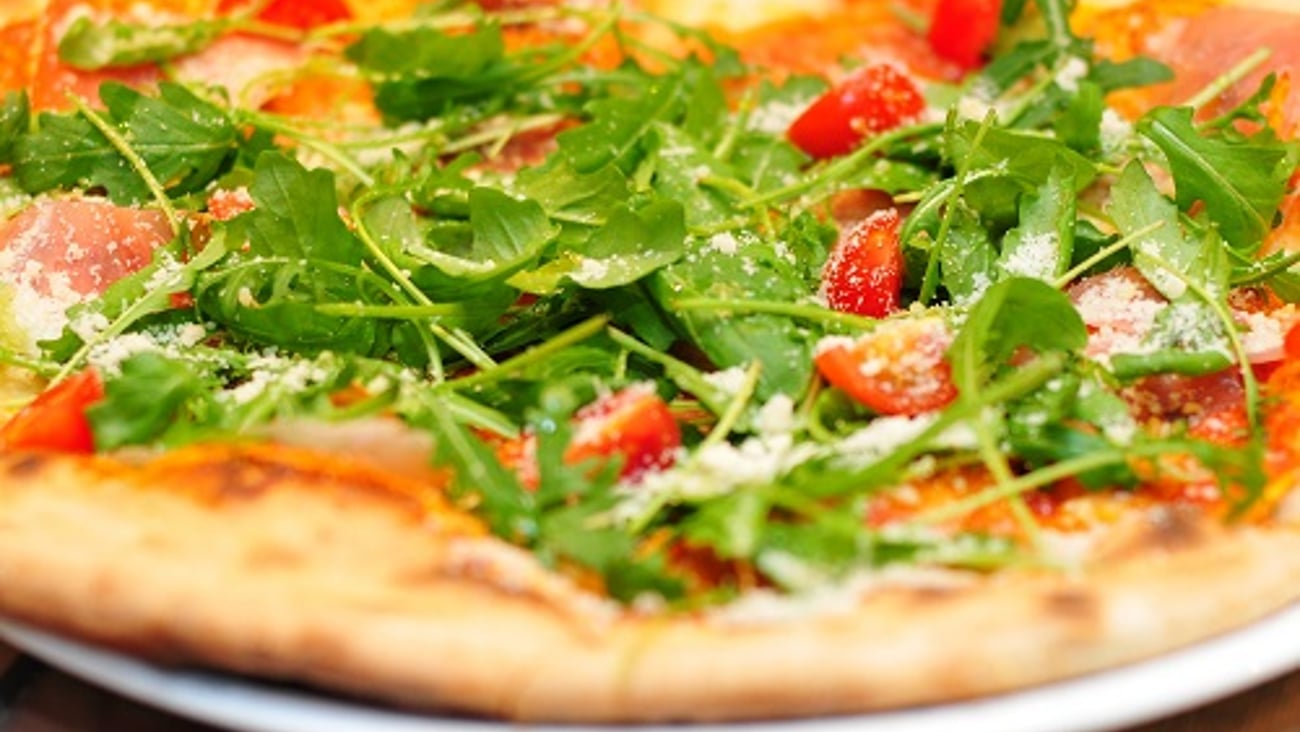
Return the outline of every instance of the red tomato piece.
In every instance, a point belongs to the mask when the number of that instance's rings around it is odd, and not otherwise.
[[[786,134],[791,142],[815,158],[827,158],[851,152],[866,137],[893,129],[918,118],[925,108],[925,101],[914,82],[891,64],[877,64],[863,68],[819,98],[793,122]]]
[[[955,63],[965,69],[973,69],[982,65],[985,53],[995,40],[999,28],[1001,9],[1001,0],[937,0],[926,37],[933,51],[941,57]]]
[[[666,403],[648,386],[633,386],[599,399],[581,410],[575,415],[577,426],[572,443],[566,453],[566,461],[575,462],[592,457],[622,455],[624,459],[620,477],[634,480],[649,471],[670,467],[675,461],[677,448],[681,445],[680,428]]]
[[[838,311],[879,318],[898,311],[901,306],[901,295],[904,273],[904,261],[899,238],[901,218],[896,208],[881,209],[855,224],[842,233],[823,268],[822,275],[822,293],[829,307]]]
[[[272,0],[259,11],[257,18],[268,23],[303,29],[308,29],[331,23],[345,21],[352,18],[352,13],[344,0]],[[251,5],[251,0],[221,0],[218,7],[219,13],[228,14]]]
[[[954,400],[958,393],[952,381],[950,366],[945,357],[953,336],[944,322],[936,318],[885,321],[876,329],[856,340],[832,339],[819,348],[815,361],[818,370],[828,382],[880,414],[913,416],[942,408]]]
[[[0,430],[0,445],[10,450],[53,451],[71,453],[90,453],[94,451],[93,433],[86,413],[86,409],[104,398],[104,390],[102,382],[94,370],[89,369],[56,384],[11,418]]]
[[[1300,322],[1287,331],[1284,341],[1284,349],[1285,355],[1288,360],[1300,360]]]
[[[675,462],[677,449],[682,445],[680,427],[666,403],[649,387],[633,386],[601,398],[579,410],[573,418],[574,434],[565,454],[565,461],[571,464],[593,458],[621,456],[623,460],[620,478],[634,482],[647,472],[669,467]],[[495,445],[498,460],[515,470],[526,487],[535,488],[540,482],[536,460],[536,434],[526,433],[517,439],[503,441]]]

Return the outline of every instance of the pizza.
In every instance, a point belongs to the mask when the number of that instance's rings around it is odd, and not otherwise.
[[[0,615],[159,662],[214,668],[432,712],[534,722],[632,722],[776,719],[866,712],[1009,692],[1147,659],[1263,619],[1300,599],[1300,221],[1296,16],[1286,3],[1239,5],[1200,0],[1074,5],[1066,0],[825,0],[815,3],[475,3],[36,0],[6,5],[0,51],[0,333]]]

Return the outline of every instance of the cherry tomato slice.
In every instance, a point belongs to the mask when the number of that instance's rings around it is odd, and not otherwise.
[[[327,24],[352,19],[352,13],[344,0],[271,0],[257,14],[258,19],[266,22],[289,27],[308,29]],[[251,0],[221,0],[218,11],[227,14],[250,5]]]
[[[624,459],[620,475],[625,479],[634,479],[648,471],[672,466],[681,442],[680,428],[667,405],[650,387],[633,386],[607,396],[580,410],[576,415],[577,429],[565,459],[574,463],[589,457],[622,455]]]
[[[632,386],[599,399],[578,411],[573,418],[574,434],[565,454],[566,463],[575,463],[592,458],[623,456],[620,478],[634,482],[647,472],[668,467],[674,463],[681,440],[680,427],[668,406],[650,387]],[[495,446],[496,454],[503,464],[514,469],[526,487],[535,488],[540,482],[536,460],[536,435],[526,432],[519,439],[502,441]]]
[[[999,28],[1001,9],[1001,0],[938,0],[932,16],[927,39],[933,51],[939,56],[955,63],[965,69],[974,69],[982,65],[985,53],[995,40]]]
[[[904,273],[904,261],[899,238],[901,219],[897,209],[889,208],[877,211],[847,229],[841,236],[824,265],[822,273],[822,293],[829,307],[838,311],[879,318],[898,311],[901,306],[901,295]]]
[[[824,378],[856,400],[881,414],[914,416],[944,407],[955,399],[958,392],[951,379],[951,371],[945,355],[953,337],[945,323],[936,318],[889,321],[855,341],[835,339],[823,344],[815,358],[816,366]]]
[[[1284,340],[1284,351],[1285,355],[1288,360],[1300,360],[1300,322],[1287,331]]]
[[[94,451],[93,433],[86,413],[86,409],[104,398],[104,390],[102,382],[95,370],[86,370],[55,385],[43,393],[0,428],[0,445],[10,450],[37,450],[87,454]]]
[[[786,135],[791,142],[815,158],[833,157],[850,152],[866,137],[898,127],[917,118],[925,110],[925,101],[915,83],[891,64],[876,64],[862,69],[819,98],[793,122]]]
[[[816,355],[816,369],[833,385],[882,415],[900,415],[913,416],[937,410],[957,398],[957,386],[953,385],[952,370],[944,356],[954,340],[944,320],[926,319],[888,321],[855,341],[836,339],[823,344]]]

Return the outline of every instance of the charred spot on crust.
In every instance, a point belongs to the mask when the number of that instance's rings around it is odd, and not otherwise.
[[[1151,549],[1178,550],[1191,548],[1203,543],[1206,537],[1205,517],[1195,510],[1170,506],[1154,509],[1149,515],[1145,531],[1141,538]]]
[[[1184,506],[1161,506],[1142,514],[1139,520],[1119,531],[1106,549],[1097,556],[1098,562],[1107,563],[1123,560],[1138,560],[1164,554],[1188,551],[1204,545],[1212,536],[1214,521],[1195,508]]]
[[[259,497],[279,483],[289,478],[294,471],[284,465],[248,460],[238,460],[223,464],[219,463],[211,465],[216,480],[214,485],[220,497],[235,499],[251,499]]]
[[[7,475],[12,478],[25,478],[30,477],[42,471],[49,462],[47,457],[38,453],[32,453],[23,455],[9,462],[6,468]]]
[[[951,599],[962,592],[960,588],[953,586],[931,585],[923,585],[909,588],[909,598],[919,603],[925,604],[943,602]]]
[[[1088,618],[1097,615],[1099,607],[1096,596],[1082,588],[1063,588],[1050,591],[1044,597],[1044,604],[1048,612],[1054,617],[1077,618]]]
[[[229,500],[253,500],[273,489],[277,484],[290,479],[296,473],[292,467],[268,461],[258,460],[250,456],[237,454],[219,459],[205,460],[186,465],[182,469],[170,470],[162,472],[168,482],[181,489],[195,492],[217,502]]]

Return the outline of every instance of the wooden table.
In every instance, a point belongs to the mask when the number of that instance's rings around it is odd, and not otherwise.
[[[0,644],[0,732],[218,732],[213,728],[176,717],[127,700],[83,682]],[[1300,671],[1272,682],[1189,712],[1131,729],[1125,732],[1300,732]]]

